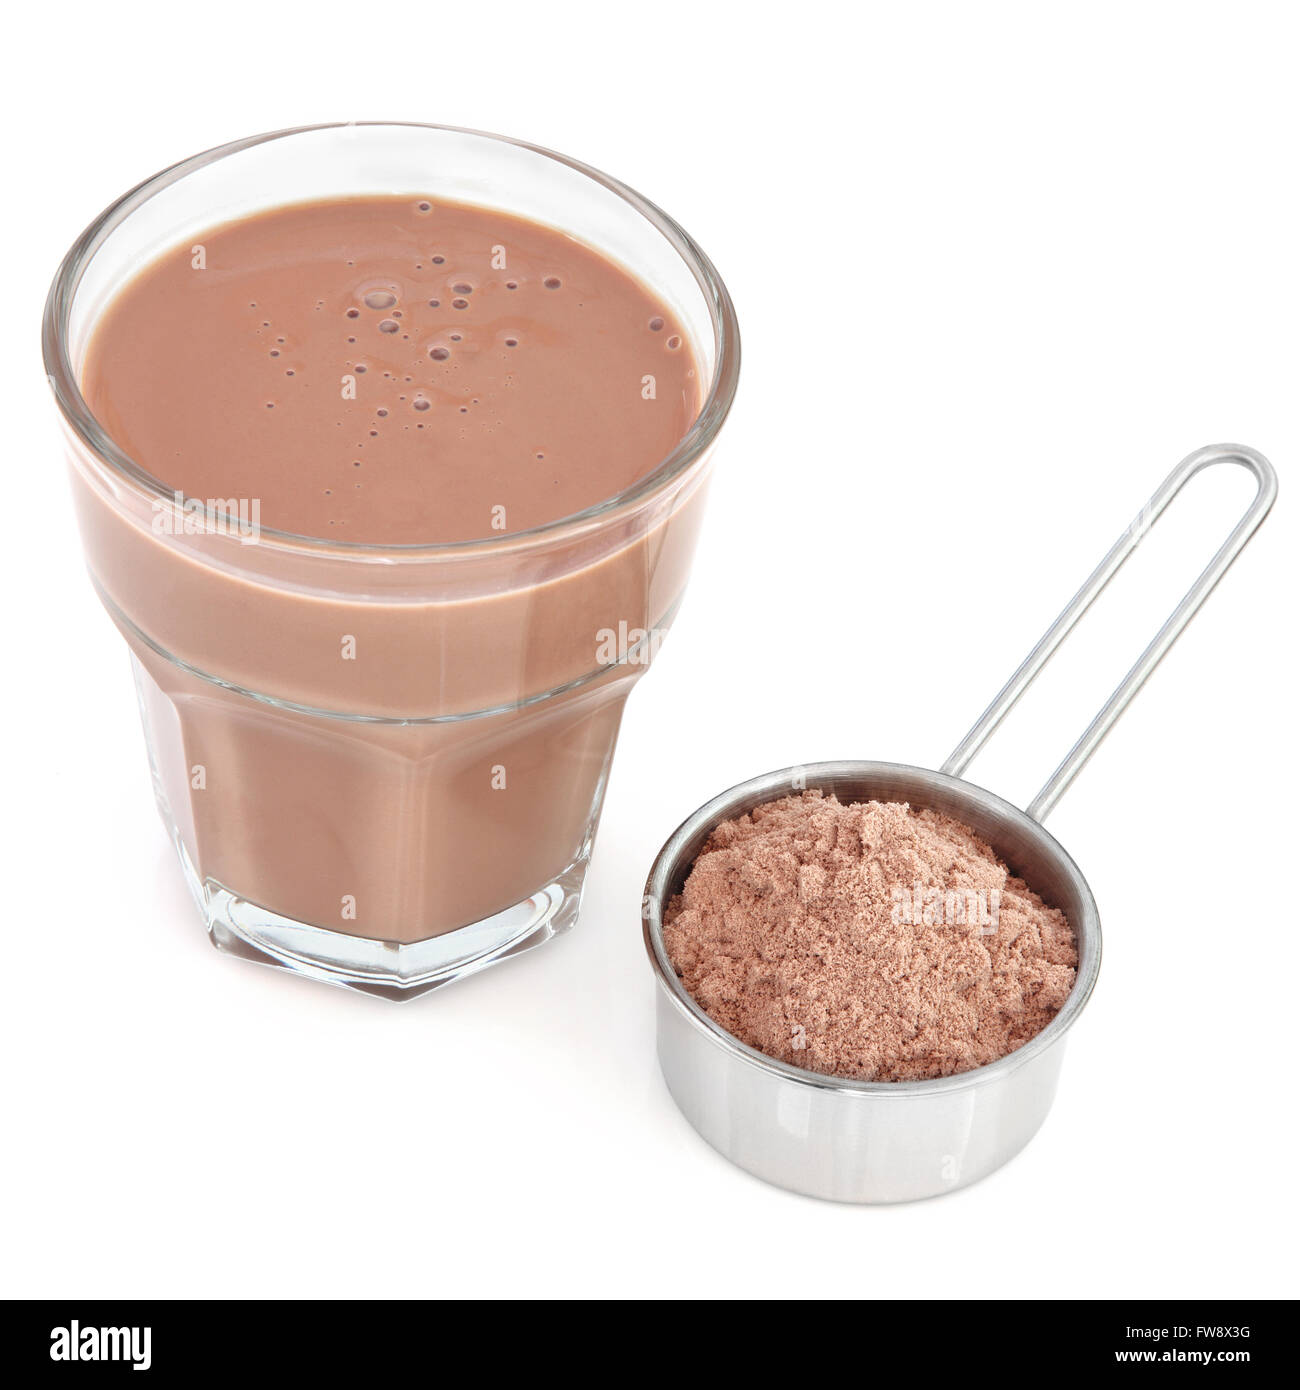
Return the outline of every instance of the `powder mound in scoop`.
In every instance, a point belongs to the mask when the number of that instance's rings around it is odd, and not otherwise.
[[[898,803],[841,804],[835,796],[809,791],[766,804],[715,829],[665,916],[664,939],[670,960],[688,992],[721,1028],[772,1058],[815,1072],[874,1081],[921,1081],[967,1071],[1007,1055],[1042,1030],[1058,1012],[1074,984],[1078,959],[1073,931],[1061,912],[1044,904],[971,830],[948,816]]]

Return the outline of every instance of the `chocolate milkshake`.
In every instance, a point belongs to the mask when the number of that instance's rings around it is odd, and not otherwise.
[[[359,127],[374,146],[408,148],[413,128],[461,160],[526,159],[532,182],[564,171],[563,208],[496,206],[444,196],[450,179],[295,196],[203,223],[196,212],[132,275],[101,286],[77,333],[64,328],[67,380],[52,372],[72,429],[75,492],[93,581],[132,649],[159,804],[216,944],[238,953],[393,997],[408,997],[548,938],[575,918],[624,701],[677,610],[699,523],[707,450],[734,385],[734,342],[718,350],[731,313],[709,268],[675,228],[625,190],[577,170],[592,230],[572,220],[574,166],[506,142],[425,128]],[[291,146],[340,136],[316,129],[255,143],[251,152],[292,160]],[[213,168],[208,162],[159,189],[160,198]],[[667,251],[678,265],[656,284]]]
[[[333,199],[280,208],[204,231],[158,258],[115,295],[94,331],[80,377],[85,401],[119,446],[165,485],[191,498],[258,499],[260,525],[310,538],[388,545],[415,545],[489,538],[542,526],[619,494],[653,470],[686,435],[702,404],[694,354],[679,325],[647,288],[611,261],[562,233],[501,212],[419,197]]]

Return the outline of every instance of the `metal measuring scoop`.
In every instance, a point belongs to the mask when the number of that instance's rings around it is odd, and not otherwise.
[[[1276,473],[1263,455],[1242,446],[1220,444],[1192,453],[1173,470],[938,771],[909,765],[860,761],[826,762],[776,771],[739,784],[702,806],[674,832],[653,863],[644,898],[645,944],[656,976],[658,1057],[668,1088],[687,1120],[723,1156],[768,1182],[806,1194],[845,1202],[886,1203],[923,1198],[969,1185],[1012,1159],[1041,1126],[1053,1099],[1067,1032],[1088,1002],[1102,957],[1100,925],[1094,898],[1079,868],[1041,824],[1259,526],[1276,498]],[[1063,1006],[1046,1028],[1014,1052],[980,1068],[938,1079],[902,1082],[868,1082],[813,1073],[768,1057],[725,1032],[688,994],[672,967],[662,940],[663,914],[716,825],[804,787],[834,793],[841,802],[892,801],[942,812],[971,828],[1019,878],[1066,916],[1075,933],[1079,957],[1076,981]],[[1220,462],[1250,469],[1258,483],[1256,496],[1231,533],[1078,741],[1024,811],[960,775],[1185,484],[1197,473]]]

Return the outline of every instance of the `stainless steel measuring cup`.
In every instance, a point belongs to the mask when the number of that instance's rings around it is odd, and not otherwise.
[[[762,1179],[804,1194],[846,1202],[887,1203],[924,1198],[969,1185],[1009,1161],[1040,1128],[1053,1099],[1067,1032],[1082,1011],[1096,982],[1101,956],[1100,923],[1092,893],[1075,863],[1041,823],[1264,519],[1276,496],[1276,475],[1265,457],[1243,446],[1219,445],[1194,452],[1173,470],[938,771],[908,765],[859,761],[827,762],[779,770],[737,785],[700,808],[673,833],[653,863],[643,902],[645,944],[657,981],[657,1050],[664,1079],[679,1108],[699,1133],[724,1156]],[[842,802],[899,801],[945,813],[972,828],[1019,877],[1069,919],[1080,953],[1076,983],[1056,1017],[1036,1037],[998,1061],[951,1077],[913,1082],[866,1082],[817,1074],[771,1059],[722,1030],[687,993],[668,959],[662,936],[663,914],[716,825],[804,787],[835,793]],[[1202,469],[1224,462],[1246,467],[1258,481],[1256,496],[1231,533],[1077,742],[1024,811],[960,775],[1183,486]]]

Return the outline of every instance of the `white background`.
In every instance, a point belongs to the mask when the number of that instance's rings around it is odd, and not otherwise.
[[[1294,1295],[1297,918],[1294,697],[1300,428],[1300,30],[1291,6],[1254,4],[721,6],[701,4],[273,5],[29,6],[2,94],[11,204],[3,225],[6,393],[4,988],[0,1001],[0,1293],[11,1295],[778,1295],[783,1296]],[[153,807],[124,649],[84,577],[36,340],[41,301],[59,258],[81,227],[127,187],[175,159],[246,133],[320,120],[388,117],[495,129],[559,149],[618,175],[677,216],[713,257],[736,299],[746,346],[740,397],[724,436],[697,570],[676,630],[629,706],[581,924],[547,949],[406,1007],[361,998],[217,956],[195,918]],[[787,763],[856,755],[937,765],[1139,505],[1184,452],[1225,438],[1258,446],[1279,466],[1282,498],[1271,519],[1050,821],[1100,903],[1107,953],[1094,999],[1072,1034],[1056,1106],[1039,1136],[1012,1164],[972,1189],[915,1206],[846,1209],[770,1189],[719,1159],[681,1120],[658,1078],[637,904],[649,861],[677,821],[725,785]],[[1249,478],[1223,469],[1186,493],[972,775],[1024,803],[1248,501]]]

